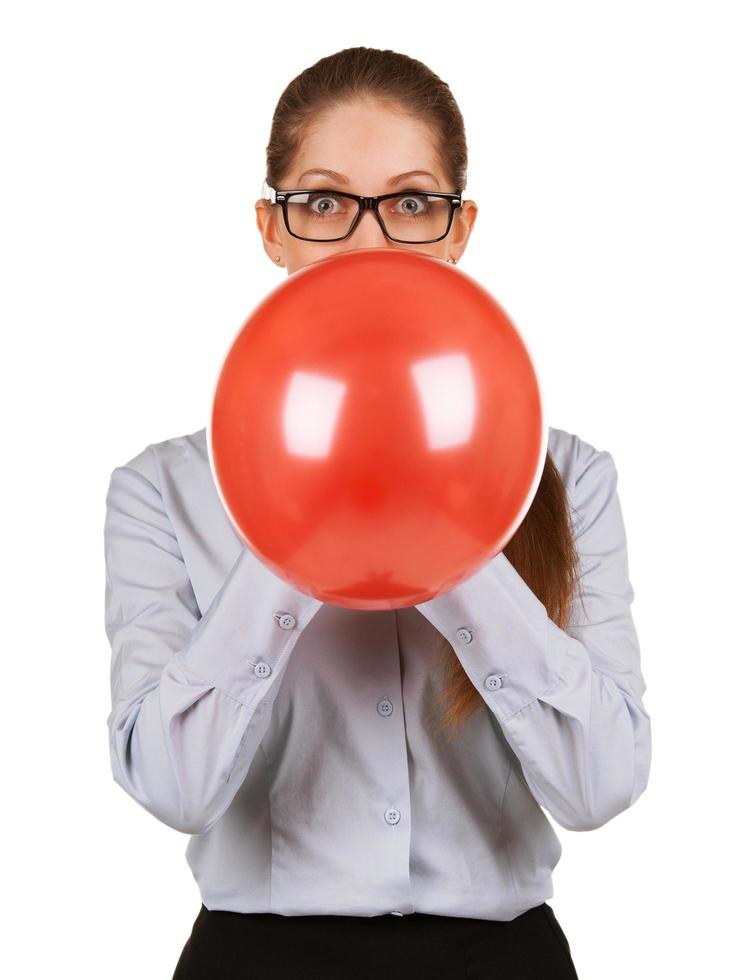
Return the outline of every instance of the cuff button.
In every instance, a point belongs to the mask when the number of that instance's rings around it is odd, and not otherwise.
[[[296,620],[295,617],[287,613],[276,613],[275,618],[282,629],[287,630],[293,629],[296,624]]]

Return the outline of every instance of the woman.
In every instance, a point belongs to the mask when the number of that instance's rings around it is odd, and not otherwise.
[[[627,550],[613,458],[572,434],[551,427],[544,473],[532,506],[504,551],[459,587],[420,606],[372,613],[323,604],[274,576],[240,541],[220,503],[209,469],[205,430],[150,445],[111,474],[105,526],[106,626],[112,649],[112,709],[108,719],[114,779],[156,818],[190,836],[186,854],[203,900],[173,980],[204,978],[503,978],[576,978],[568,942],[548,902],[561,845],[541,806],[567,830],[593,830],[633,804],[648,784],[651,742],[627,567]],[[360,47],[325,57],[291,81],[276,108],[266,160],[270,198],[257,201],[257,222],[268,258],[291,272],[332,253],[362,247],[414,248],[455,264],[463,255],[478,209],[459,197],[465,185],[466,145],[462,118],[448,86],[420,62],[395,52]],[[361,207],[355,196],[381,195],[376,208]]]

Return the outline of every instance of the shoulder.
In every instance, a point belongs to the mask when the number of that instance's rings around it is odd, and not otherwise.
[[[608,469],[614,469],[614,461],[609,451],[599,449],[576,434],[560,428],[548,426],[548,449],[568,491],[574,491],[578,485]],[[149,444],[120,466],[135,470],[157,486],[162,483],[162,477],[185,460],[191,460],[209,466],[206,427],[194,431]]]
[[[618,495],[618,474],[614,458],[608,450],[600,449],[576,435],[559,429],[550,429],[548,447],[564,481],[575,531],[585,549],[595,545],[597,536],[603,540],[608,536],[613,543],[624,536],[624,527],[621,507]]]
[[[574,491],[583,483],[611,470],[614,470],[614,461],[608,450],[600,449],[573,433],[549,426],[548,450],[556,466],[560,473],[568,491]]]
[[[599,448],[575,434],[549,426],[548,449],[564,483],[574,517],[580,529],[607,505],[608,501],[616,495],[618,476],[614,458],[608,450]]]
[[[557,427],[549,426],[547,448],[559,472],[574,507],[579,508],[585,504],[599,486],[614,492],[617,479],[616,463],[608,450],[600,449],[578,435]],[[169,482],[169,477],[186,463],[209,469],[206,427],[194,431],[149,444],[115,469],[132,469],[159,489]]]
[[[168,476],[186,461],[209,466],[206,427],[195,431],[148,444],[129,459],[115,467],[115,471],[123,469],[135,471],[159,489],[168,481]]]

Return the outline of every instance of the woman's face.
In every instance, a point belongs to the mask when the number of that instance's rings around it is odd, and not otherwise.
[[[280,189],[329,189],[367,196],[373,196],[405,190],[454,192],[438,162],[432,135],[427,127],[376,102],[361,100],[333,109],[317,118],[306,134],[292,169],[286,176]],[[440,241],[422,244],[401,244],[387,239],[372,210],[364,210],[353,233],[344,240],[332,242],[303,241],[290,235],[285,226],[281,206],[260,198],[256,203],[257,223],[266,253],[274,265],[286,267],[289,274],[313,262],[337,253],[359,248],[380,247],[414,250],[444,259],[460,260],[477,214],[476,203],[466,200],[456,210],[448,235]],[[308,173],[316,168],[333,173]]]

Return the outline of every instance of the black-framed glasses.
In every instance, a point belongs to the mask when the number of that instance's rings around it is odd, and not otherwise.
[[[395,242],[406,244],[420,244],[440,241],[449,233],[456,208],[461,206],[462,199],[460,194],[411,189],[372,197],[366,197],[330,189],[310,189],[278,190],[265,184],[270,194],[271,203],[281,206],[286,227],[291,236],[307,241],[326,242],[340,241],[350,236],[358,224],[365,209],[373,210],[386,237]]]

